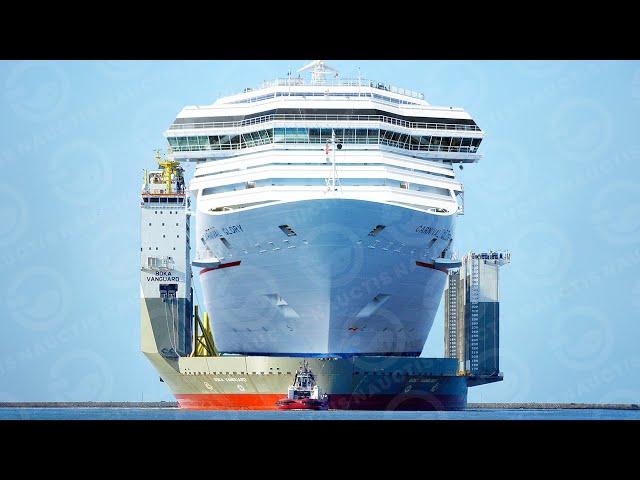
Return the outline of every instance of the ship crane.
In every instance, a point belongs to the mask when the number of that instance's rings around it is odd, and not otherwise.
[[[179,164],[178,161],[168,158],[161,159],[160,151],[156,150],[155,158],[158,164],[163,170],[164,179],[166,184],[166,193],[172,193],[171,188],[172,179],[172,175],[176,175]]]

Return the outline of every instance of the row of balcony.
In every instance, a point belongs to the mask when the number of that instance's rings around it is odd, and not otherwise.
[[[236,128],[276,121],[329,121],[382,122],[392,125],[396,125],[408,128],[440,130],[469,131],[481,132],[481,130],[477,125],[444,123],[420,122],[414,122],[383,115],[312,114],[270,114],[243,120],[228,122],[223,121],[219,122],[213,121],[209,122],[175,123],[170,126],[169,130],[199,129],[212,128]]]

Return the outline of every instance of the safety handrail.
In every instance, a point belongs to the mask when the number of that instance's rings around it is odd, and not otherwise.
[[[439,123],[417,122],[412,122],[382,115],[357,115],[303,114],[271,114],[238,121],[228,122],[199,122],[172,124],[168,130],[196,129],[211,128],[234,128],[264,123],[274,121],[358,121],[381,122],[401,126],[408,128],[414,128],[471,131],[482,131],[477,125]]]

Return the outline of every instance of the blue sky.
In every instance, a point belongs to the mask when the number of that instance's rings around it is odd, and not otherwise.
[[[330,61],[345,76],[361,75],[422,92],[429,103],[464,107],[487,133],[480,149],[485,158],[460,172],[465,186],[465,215],[458,220],[456,250],[508,248],[512,253],[512,264],[501,270],[501,365],[506,381],[469,390],[469,401],[640,402],[640,279],[637,274],[640,263],[640,135],[640,62],[561,61]],[[138,246],[139,230],[138,194],[142,169],[153,165],[153,149],[166,147],[161,134],[184,105],[204,104],[304,65],[308,60],[284,61],[202,61],[134,62],[130,61],[0,62],[1,111],[0,252],[0,401],[171,400],[171,394],[139,350]],[[443,319],[440,311],[423,355],[443,355]]]

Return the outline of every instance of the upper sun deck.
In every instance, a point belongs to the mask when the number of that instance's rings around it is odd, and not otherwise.
[[[468,113],[463,108],[448,106],[434,106],[425,101],[422,93],[394,86],[383,82],[361,78],[341,78],[337,76],[326,78],[329,67],[322,62],[313,62],[314,70],[311,79],[290,76],[263,82],[258,88],[245,88],[243,92],[223,97],[208,105],[184,106],[168,130],[179,130],[195,128],[242,127],[248,122],[255,123],[254,117],[276,117],[281,120],[305,120],[323,118],[329,115],[337,120],[355,115],[359,118],[390,115],[410,123],[436,124],[445,129],[447,124],[463,124],[465,130],[479,130]]]
[[[272,98],[274,94],[283,93],[312,97],[316,96],[352,96],[356,97],[374,95],[380,98],[396,103],[410,105],[428,105],[424,100],[424,95],[411,90],[395,87],[383,82],[359,78],[355,79],[341,78],[337,70],[331,67],[321,60],[316,60],[299,69],[297,77],[293,77],[290,72],[287,77],[263,82],[259,88],[245,88],[242,93],[222,98],[216,101],[214,105],[246,103],[251,103],[265,100]],[[311,72],[310,80],[305,79],[301,76],[301,72]]]
[[[290,76],[266,82],[256,89],[247,88],[241,93],[223,97],[210,105],[184,107],[164,134],[172,148],[174,155],[180,161],[226,157],[246,148],[282,148],[309,149],[311,144],[324,143],[334,130],[339,143],[345,144],[345,149],[364,150],[390,146],[412,151],[411,155],[448,160],[477,161],[477,150],[484,133],[468,113],[461,108],[429,105],[421,93],[362,78],[344,79],[334,75],[327,79],[329,67],[319,60],[300,70],[313,68],[311,79]]]
[[[461,108],[449,106],[433,106],[426,102],[422,93],[394,86],[384,82],[362,78],[341,78],[335,69],[331,68],[322,61],[314,61],[297,72],[311,71],[311,78],[304,78],[300,74],[263,82],[258,88],[245,88],[242,92],[218,98],[213,104],[184,106],[168,130],[190,128],[185,124],[191,124],[196,128],[202,128],[203,124],[213,124],[238,120],[244,120],[253,116],[268,113],[291,113],[287,109],[304,109],[307,114],[319,109],[327,111],[318,113],[346,113],[338,110],[354,110],[354,114],[366,114],[387,113],[416,118],[426,123],[449,123],[446,119],[452,119],[456,123],[473,124],[471,117]],[[438,118],[434,121],[424,120],[428,118]],[[466,120],[461,123],[454,120]]]
[[[258,88],[245,88],[243,92],[218,99],[213,105],[223,105],[249,103],[253,103],[266,100],[278,96],[289,96],[320,97],[371,97],[402,105],[415,105],[428,106],[423,94],[410,90],[401,88],[379,81],[360,78],[355,79],[335,77],[330,79],[314,80],[308,80],[302,77],[290,77],[264,81]],[[282,92],[286,95],[276,95]]]

